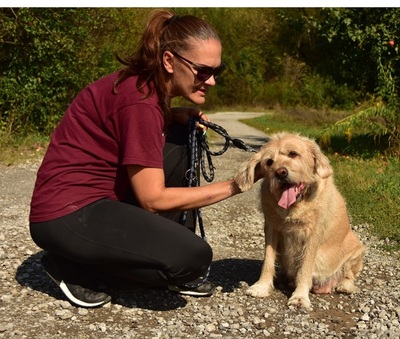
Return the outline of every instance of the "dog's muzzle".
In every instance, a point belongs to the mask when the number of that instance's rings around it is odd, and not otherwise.
[[[297,184],[290,181],[288,177],[289,173],[288,169],[285,167],[279,167],[275,172],[275,176],[280,184],[280,188],[283,190],[280,198],[278,202],[278,205],[283,208],[287,209],[299,199],[301,199],[302,195],[302,191],[303,191],[305,187],[303,183]]]

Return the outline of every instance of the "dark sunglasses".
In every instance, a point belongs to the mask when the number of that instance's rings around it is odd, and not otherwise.
[[[214,76],[215,81],[220,76],[226,67],[226,63],[223,63],[219,66],[215,68],[208,66],[202,66],[195,63],[187,59],[175,52],[171,52],[173,55],[183,60],[191,65],[197,72],[196,76],[198,80],[202,81],[206,81],[212,76]]]

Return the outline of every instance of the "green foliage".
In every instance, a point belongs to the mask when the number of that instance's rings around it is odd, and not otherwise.
[[[368,144],[365,139],[374,140],[374,143],[369,143],[370,149],[375,148],[387,149],[389,155],[400,157],[400,151],[399,147],[400,143],[400,121],[399,117],[394,110],[385,105],[379,103],[374,106],[370,106],[355,113],[345,118],[326,128],[322,133],[321,138],[327,146],[331,144],[331,140],[338,134],[344,135],[347,141],[347,147],[351,147],[355,140],[363,139],[362,145],[357,145],[359,150],[365,150]]]
[[[326,132],[330,134],[338,131],[345,131],[349,133],[361,126],[365,133],[372,135],[377,138],[387,137],[392,151],[396,154],[400,146],[400,72],[399,37],[400,19],[400,9],[396,8],[382,9],[371,8],[361,9],[329,9],[321,10],[320,18],[310,21],[310,25],[314,28],[319,40],[315,47],[323,50],[327,60],[325,64],[321,63],[316,67],[332,75],[338,81],[351,84],[353,88],[363,91],[365,97],[370,96],[369,106],[358,111],[348,118],[337,123]]]
[[[120,27],[128,24],[132,27],[138,26],[129,20],[129,12],[122,12],[126,15],[120,16],[121,11],[106,9],[56,9],[28,8],[8,9],[2,8],[0,12],[0,42],[1,46],[0,57],[0,128],[2,132],[25,133],[33,129],[48,133],[55,127],[67,106],[79,90],[95,79],[117,69],[118,65],[113,60],[113,54],[119,46],[123,47],[121,39],[131,32],[131,28],[122,33]],[[114,45],[108,43],[115,38]]]
[[[332,74],[337,80],[344,81],[372,93],[379,93],[385,97],[394,93],[395,89],[393,85],[400,81],[395,71],[399,64],[398,46],[399,40],[399,21],[400,9],[396,8],[387,9],[383,8],[348,9],[340,8],[327,8],[321,10],[318,18],[310,18],[309,22],[310,28],[315,30],[316,40],[314,49],[319,50],[321,55],[319,62],[316,66],[322,71]],[[390,40],[394,42],[393,46],[389,45]],[[326,58],[325,62],[321,59]]]
[[[327,142],[339,133],[353,135],[357,124],[370,127],[368,132],[376,138],[386,138],[394,150],[399,144],[399,58],[398,41],[399,9],[289,8],[174,8],[177,15],[192,14],[204,18],[216,28],[223,44],[223,59],[229,65],[217,85],[209,91],[203,109],[234,106],[251,106],[267,108],[309,108],[321,110],[352,110],[360,103],[369,102],[369,106],[363,105],[361,111],[335,125],[325,138]],[[104,75],[116,70],[121,66],[115,61],[114,52],[125,55],[133,51],[151,8],[1,8],[0,16],[0,134],[21,134],[37,133],[50,134],[74,96],[86,85]],[[188,104],[178,100],[178,104]]]

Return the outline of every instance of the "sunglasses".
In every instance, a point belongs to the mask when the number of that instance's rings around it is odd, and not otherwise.
[[[223,63],[219,66],[215,68],[208,66],[202,66],[195,63],[187,59],[175,52],[172,52],[173,55],[183,60],[191,65],[197,72],[196,76],[198,80],[203,81],[203,82],[208,80],[213,75],[215,80],[220,76],[226,67],[226,63]]]

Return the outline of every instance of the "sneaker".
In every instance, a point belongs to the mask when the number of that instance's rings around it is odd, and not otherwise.
[[[76,284],[67,283],[63,280],[57,265],[57,257],[49,254],[45,254],[41,259],[41,263],[44,269],[51,279],[60,287],[62,291],[69,300],[74,304],[78,306],[88,308],[93,307],[97,307],[105,304],[111,301],[111,296],[107,295],[106,293],[94,291]]]
[[[177,286],[171,285],[167,288],[171,291],[184,295],[194,296],[201,297],[211,296],[214,292],[215,291],[215,287],[213,283],[209,281],[205,281],[205,282],[195,287],[190,286],[190,284],[186,285],[185,284]]]

